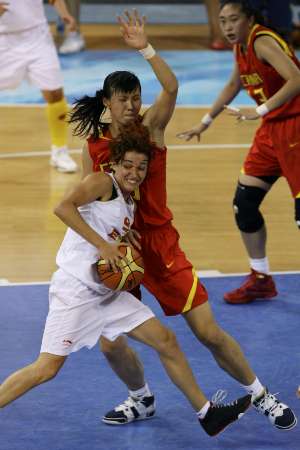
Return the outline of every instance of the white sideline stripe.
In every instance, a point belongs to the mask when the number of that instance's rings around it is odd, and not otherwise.
[[[0,108],[3,107],[21,107],[26,108],[35,107],[42,108],[46,106],[46,104],[44,103],[0,103]],[[188,108],[193,109],[207,109],[211,108],[211,104],[203,104],[199,105],[191,104],[184,104],[180,105],[176,105],[176,109],[184,109]],[[238,108],[250,108],[255,106],[256,105],[246,104],[235,104],[234,106]],[[142,107],[145,108],[149,108],[152,104],[143,104]],[[70,108],[72,105],[69,104]]]
[[[210,278],[214,277],[219,278],[232,277],[241,276],[245,276],[249,274],[249,272],[245,273],[223,273],[216,270],[208,270],[206,271],[197,271],[197,276],[201,278]],[[0,286],[10,286],[43,285],[49,285],[51,281],[21,282],[11,282],[6,279],[0,279]],[[269,273],[272,275],[290,275],[295,274],[300,275],[300,271],[277,271]]]
[[[186,144],[176,145],[169,145],[168,148],[170,150],[193,150],[216,149],[220,150],[227,149],[236,149],[249,148],[251,144],[198,144],[190,145]],[[48,151],[35,151],[33,152],[24,152],[0,153],[0,159],[4,159],[23,158],[31,157],[50,156],[52,152]],[[82,150],[80,149],[70,149],[69,152],[71,154],[80,154]]]

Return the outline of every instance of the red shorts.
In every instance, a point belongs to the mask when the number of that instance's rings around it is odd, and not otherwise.
[[[145,274],[142,283],[157,299],[166,315],[176,315],[186,312],[207,301],[208,299],[207,293],[205,288],[199,281],[192,265],[186,258],[184,253],[179,246],[179,234],[170,222],[163,226],[146,229],[140,231],[142,238],[142,251],[145,267]]]
[[[292,192],[294,198],[300,194],[300,116],[296,116],[288,119],[267,122],[263,123],[257,131],[252,145],[244,163],[244,174],[258,177],[261,176],[285,176]]]

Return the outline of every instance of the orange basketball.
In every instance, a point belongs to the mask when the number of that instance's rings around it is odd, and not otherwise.
[[[124,290],[129,291],[141,283],[144,273],[144,265],[142,255],[134,248],[124,244],[119,246],[120,249],[127,261],[121,260],[120,263],[120,272],[113,272],[110,265],[104,260],[100,258],[97,264],[98,273],[101,280],[105,286],[113,290],[118,291]]]

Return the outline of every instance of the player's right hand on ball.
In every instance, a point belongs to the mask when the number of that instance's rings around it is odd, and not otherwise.
[[[120,243],[116,243],[107,243],[102,246],[101,245],[100,254],[101,258],[105,260],[111,267],[114,273],[115,272],[116,273],[121,271],[120,266],[120,261],[123,257],[123,255],[119,248]]]

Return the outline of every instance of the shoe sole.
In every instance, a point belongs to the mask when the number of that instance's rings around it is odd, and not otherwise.
[[[127,425],[131,423],[139,421],[144,420],[152,419],[154,416],[154,412],[152,415],[142,418],[137,418],[130,421],[125,422],[121,422],[115,421],[107,420],[104,418],[101,419],[103,423],[107,424],[108,425],[118,426]]]
[[[278,295],[277,291],[276,293],[272,294],[267,294],[263,296],[257,296],[249,298],[249,297],[242,300],[236,301],[228,299],[224,297],[223,297],[225,302],[231,304],[245,304],[250,303],[256,300],[261,301],[266,300],[270,300]]]
[[[50,162],[50,166],[54,168],[58,171],[62,173],[76,173],[77,171],[77,169],[72,170],[68,170],[60,168],[59,166],[52,162]]]

